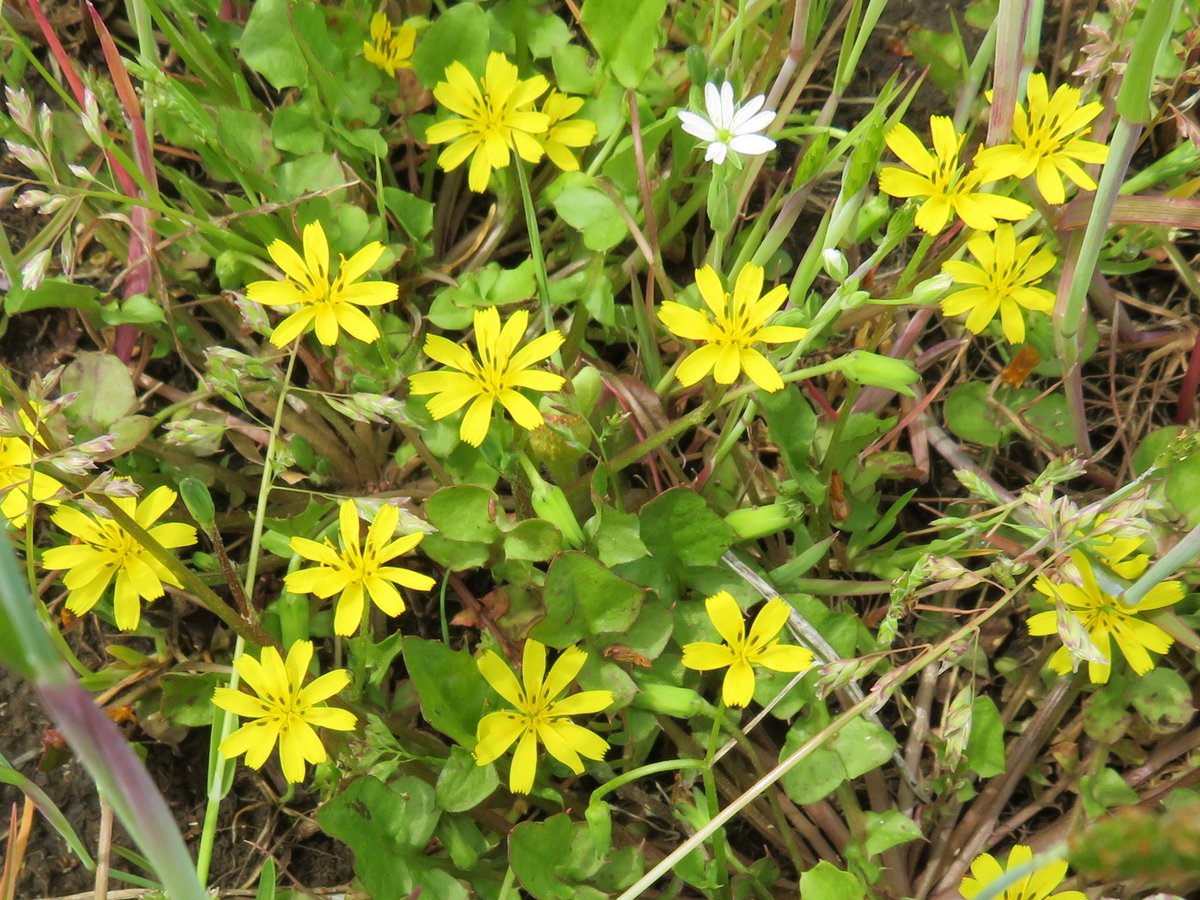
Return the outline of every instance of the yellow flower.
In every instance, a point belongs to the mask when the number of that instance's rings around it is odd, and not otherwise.
[[[1093,102],[1080,107],[1081,94],[1079,89],[1063,84],[1050,97],[1044,74],[1034,73],[1027,79],[1028,111],[1018,103],[1015,109],[1012,127],[1013,143],[984,149],[976,163],[991,166],[1004,177],[1012,175],[1022,178],[1035,174],[1039,191],[1047,202],[1056,205],[1066,202],[1062,174],[1081,188],[1092,191],[1097,186],[1078,163],[1098,164],[1107,161],[1108,145],[1084,139],[1091,132],[1090,124],[1103,109],[1103,103]]]
[[[215,705],[249,721],[227,736],[217,749],[228,760],[246,753],[245,763],[255,769],[261,768],[277,744],[284,777],[290,784],[304,781],[307,763],[321,763],[327,758],[327,751],[313,727],[346,731],[355,728],[356,717],[348,710],[316,705],[337,693],[349,683],[350,677],[345,669],[329,671],[302,688],[313,654],[313,643],[297,640],[287,652],[286,664],[274,647],[263,648],[260,661],[244,654],[233,663],[241,679],[259,696],[255,697],[231,688],[217,688],[212,699]]]
[[[114,612],[117,627],[122,630],[136,630],[140,620],[140,598],[152,601],[164,594],[163,583],[180,588],[180,582],[128,532],[113,519],[62,505],[53,515],[52,522],[82,542],[45,550],[42,566],[48,570],[68,570],[62,581],[69,592],[65,607],[79,616],[92,609],[115,577]],[[195,527],[181,523],[154,524],[173,504],[177,496],[175,491],[163,486],[154,490],[140,503],[133,497],[114,498],[114,502],[159,544],[169,549],[194,545],[197,539]]]
[[[606,690],[583,691],[561,700],[553,699],[566,690],[584,665],[588,654],[575,646],[565,649],[546,675],[546,647],[532,638],[525,642],[522,667],[523,687],[505,660],[489,649],[477,662],[478,668],[493,689],[516,710],[491,713],[479,720],[474,758],[480,767],[493,762],[519,739],[510,770],[510,791],[527,794],[532,787],[537,766],[537,744],[540,739],[550,755],[579,775],[584,769],[580,756],[595,760],[602,759],[610,746],[604,739],[569,720],[572,715],[601,712],[613,703],[613,694]]]
[[[1149,564],[1150,556],[1146,553],[1139,553],[1131,558],[1130,555],[1142,549],[1144,543],[1141,537],[1122,537],[1114,533],[1108,533],[1087,535],[1087,545],[1111,569],[1121,578],[1132,581],[1140,577]],[[1097,527],[1110,517],[1106,514],[1100,514],[1091,527]]]
[[[588,120],[570,118],[583,106],[583,99],[553,90],[543,103],[542,111],[548,118],[548,131],[539,139],[550,160],[563,171],[577,171],[580,165],[569,148],[581,148],[590,145],[596,134],[596,124]]]
[[[732,296],[726,293],[715,270],[709,265],[695,271],[696,284],[709,312],[705,313],[673,301],[664,301],[659,311],[659,319],[677,337],[706,342],[704,346],[689,354],[678,367],[677,376],[682,385],[691,386],[712,370],[716,383],[726,385],[734,383],[743,370],[758,387],[769,392],[779,391],[785,385],[777,370],[753,345],[759,343],[785,343],[800,340],[808,332],[805,328],[764,324],[787,300],[788,288],[781,284],[760,297],[764,274],[763,267],[747,263],[739,272]]]
[[[395,75],[397,68],[411,68],[411,56],[414,48],[416,33],[412,27],[403,24],[395,28],[384,12],[375,12],[370,21],[371,40],[363,43],[364,58],[391,76]]]
[[[943,268],[959,284],[969,286],[947,296],[942,302],[943,314],[953,317],[969,311],[966,328],[974,333],[981,333],[999,311],[1004,335],[1011,344],[1019,344],[1025,340],[1025,324],[1021,309],[1044,313],[1052,312],[1055,296],[1051,291],[1037,286],[1056,263],[1056,258],[1048,249],[1038,249],[1040,238],[1035,235],[1017,243],[1013,226],[1002,223],[993,234],[975,233],[967,240],[967,247],[980,265],[958,260],[945,261]]]
[[[532,369],[533,365],[551,356],[565,340],[560,332],[552,331],[517,349],[528,324],[528,311],[516,310],[502,329],[496,307],[488,307],[474,313],[475,339],[479,355],[478,361],[466,347],[437,335],[427,335],[424,351],[431,358],[455,371],[441,370],[414,374],[410,378],[410,390],[415,395],[437,394],[426,403],[434,419],[442,419],[471,402],[460,428],[460,438],[472,446],[479,446],[489,431],[494,403],[498,400],[520,427],[532,431],[543,424],[542,414],[517,388],[554,392],[563,386],[565,378],[553,373]]]
[[[705,600],[708,616],[725,643],[721,644],[704,641],[684,644],[682,662],[685,667],[700,671],[729,667],[723,682],[722,700],[729,707],[744,707],[752,700],[755,684],[754,666],[761,666],[775,671],[796,673],[804,671],[812,665],[814,655],[805,648],[781,644],[777,636],[788,620],[790,606],[779,596],[768,601],[755,617],[748,636],[745,630],[744,617],[734,598],[727,591],[721,591]]]
[[[1032,207],[1011,198],[980,192],[979,188],[1004,176],[1004,172],[980,161],[969,174],[958,161],[965,136],[957,133],[949,116],[932,116],[930,121],[933,149],[932,155],[906,125],[898,124],[884,136],[887,145],[912,171],[895,167],[886,167],[880,172],[879,183],[882,192],[898,198],[924,197],[915,219],[917,226],[930,235],[940,233],[954,213],[971,228],[988,232],[996,227],[996,219],[1022,220],[1032,212]]]
[[[431,144],[453,141],[439,156],[438,163],[445,171],[452,171],[472,156],[468,181],[471,191],[482,192],[488,187],[492,170],[508,167],[512,150],[529,163],[537,163],[543,156],[543,147],[537,138],[549,128],[549,116],[529,108],[550,86],[541,74],[521,81],[516,67],[501,52],[492,52],[488,59],[484,76],[478,83],[462,63],[455,61],[445,71],[446,80],[435,85],[434,96],[445,107],[460,117],[436,123],[428,128],[425,139]]]
[[[1072,890],[1051,893],[1064,879],[1069,865],[1064,859],[1046,864],[997,894],[994,900],[1088,900],[1083,892]],[[972,900],[987,887],[1001,878],[1005,873],[1031,860],[1034,854],[1029,846],[1015,845],[1010,852],[1004,868],[991,854],[983,853],[970,864],[971,875],[963,878],[959,889],[963,897]]]
[[[1159,626],[1137,618],[1137,614],[1170,606],[1184,597],[1183,584],[1177,581],[1162,582],[1150,590],[1136,606],[1126,606],[1100,588],[1087,557],[1077,551],[1069,555],[1080,577],[1080,585],[1068,582],[1056,583],[1043,576],[1035,582],[1034,589],[1054,601],[1061,601],[1069,612],[1078,619],[1093,646],[1108,662],[1088,661],[1091,683],[1107,683],[1111,669],[1111,641],[1115,643],[1136,674],[1142,675],[1154,668],[1154,663],[1148,652],[1167,653],[1174,640]],[[1029,634],[1036,636],[1059,635],[1057,610],[1050,610],[1032,615],[1028,622]],[[1073,669],[1070,649],[1063,645],[1051,657],[1048,664],[1056,673],[1065,674]]]
[[[338,635],[352,635],[362,621],[366,596],[388,616],[400,616],[407,607],[395,584],[422,591],[430,590],[436,583],[434,579],[406,568],[385,565],[388,561],[415,548],[425,536],[421,531],[393,539],[399,519],[398,508],[388,505],[381,506],[369,528],[365,542],[360,546],[360,528],[355,501],[347,499],[340,504],[339,521],[342,548],[340,552],[326,537],[323,543],[301,537],[293,537],[290,542],[291,549],[305,559],[318,562],[320,566],[292,572],[284,578],[287,590],[297,593],[311,593],[323,599],[339,594],[333,628]]]
[[[268,306],[300,306],[275,328],[269,339],[276,347],[284,347],[314,325],[318,340],[325,346],[335,345],[341,328],[361,341],[372,343],[380,337],[379,329],[357,306],[377,306],[396,300],[399,286],[388,282],[358,282],[378,261],[385,248],[379,241],[370,242],[348,260],[342,257],[336,277],[330,282],[328,239],[320,222],[311,222],[303,228],[303,258],[286,242],[276,239],[268,248],[268,252],[287,278],[283,281],[259,280],[247,286],[246,294],[250,300]]]
[[[45,450],[36,426],[22,408],[16,415],[25,434],[4,437],[0,437],[0,514],[17,529],[24,526],[32,506],[39,503],[58,505],[53,498],[63,487],[58,480],[33,468],[36,457],[35,448]],[[41,413],[35,405],[35,412]]]

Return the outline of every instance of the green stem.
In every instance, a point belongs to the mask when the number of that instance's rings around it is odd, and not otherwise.
[[[709,737],[705,766],[702,771],[702,776],[710,819],[716,818],[720,810],[720,803],[715,781],[714,758],[720,743],[720,736],[726,713],[726,707],[723,701],[718,706],[713,719]],[[715,876],[718,880],[716,895],[720,898],[729,897],[728,871],[725,850],[725,834],[723,828],[716,828],[711,835]]]
[[[537,225],[536,213],[523,161],[517,156],[514,162],[521,194],[529,237],[530,248],[542,306],[544,328],[546,333],[551,332],[554,328],[547,274],[540,236]],[[557,368],[564,366],[560,350],[555,350],[552,359]]]
[[[237,716],[215,707],[210,744],[209,769],[209,787],[197,861],[197,874],[202,885],[206,886],[221,801],[227,794],[232,782],[234,763],[223,758],[218,749],[221,742],[236,728]],[[294,342],[290,351],[287,368],[276,405],[275,416],[266,448],[262,475],[252,532],[243,590],[249,601],[253,601],[253,588],[256,576],[269,495],[274,477],[274,459],[288,391],[290,386],[299,344]],[[245,639],[239,633],[233,656],[234,663],[243,654],[245,646]],[[228,686],[235,691],[239,685],[239,677],[235,667],[231,673]]]
[[[934,240],[934,236],[923,233],[920,242],[905,268],[897,284],[896,293],[898,297],[915,276],[917,270],[932,246]]]
[[[1190,531],[1174,546],[1151,566],[1128,588],[1124,592],[1117,595],[1122,604],[1128,607],[1136,606],[1145,597],[1148,592],[1174,574],[1179,568],[1200,556],[1200,524]]]
[[[716,400],[709,400],[700,407],[674,421],[663,429],[612,457],[608,464],[610,474],[620,471],[658,448],[677,435],[706,421],[716,409],[758,390],[757,385],[749,384],[730,390]],[[782,374],[782,380],[787,383],[803,380],[843,369],[845,364],[840,358],[824,363]],[[583,484],[571,484],[568,493],[585,486]]]

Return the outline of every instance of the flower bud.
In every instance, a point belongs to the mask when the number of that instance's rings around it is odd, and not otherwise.
[[[733,528],[740,540],[753,540],[777,533],[792,526],[795,522],[795,518],[784,503],[775,503],[761,507],[736,509],[725,516],[725,523]]]
[[[585,366],[571,379],[573,391],[576,398],[578,413],[586,417],[591,414],[599,400],[603,384],[602,374],[594,366]]]
[[[636,708],[676,718],[687,719],[703,714],[712,707],[697,691],[680,686],[651,681],[640,681],[639,691],[634,697],[631,705]]]
[[[592,852],[596,853],[598,858],[603,858],[611,847],[612,829],[611,811],[607,801],[601,799],[594,802],[589,803],[584,814],[588,831],[593,847]]]
[[[949,289],[953,282],[953,277],[943,271],[921,282],[914,287],[912,297],[914,303],[918,305],[928,305],[937,302]]]
[[[909,397],[915,396],[909,386],[920,378],[910,362],[864,351],[856,350],[845,355],[838,360],[840,370],[849,378],[860,384],[890,389]]]
[[[536,514],[557,527],[567,545],[573,548],[583,547],[584,537],[582,530],[565,494],[560,487],[551,484],[543,479],[533,464],[523,455],[518,455],[518,459],[530,483],[531,493],[530,498],[532,508]]]
[[[180,482],[179,489],[180,496],[193,519],[204,533],[211,533],[215,527],[215,507],[210,493],[206,485],[198,479],[191,477],[186,477]]]
[[[821,264],[827,276],[839,284],[845,280],[849,272],[848,263],[844,254],[835,247],[828,247],[821,253]]]

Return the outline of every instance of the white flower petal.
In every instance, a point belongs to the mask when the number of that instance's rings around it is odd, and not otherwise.
[[[764,154],[775,148],[776,144],[773,140],[757,134],[739,135],[732,138],[729,143],[729,147],[735,152],[747,155],[759,155]]]
[[[678,115],[684,131],[704,141],[713,141],[717,138],[716,130],[708,120],[698,114],[684,110],[680,110]]]
[[[731,120],[730,129],[735,132],[745,130],[746,122],[758,113],[765,103],[765,95],[761,94],[750,99],[738,108]],[[757,128],[753,130],[761,130]]]
[[[718,87],[714,83],[710,82],[705,85],[705,102],[708,119],[720,128],[720,116],[721,106],[720,93]]]
[[[764,130],[771,125],[775,117],[776,113],[768,110],[759,113],[739,126],[731,130],[736,134],[750,134],[760,132]]]
[[[726,143],[719,141],[714,141],[707,148],[705,159],[707,161],[712,161],[718,164],[723,163],[729,148]]]
[[[720,119],[715,121],[718,128],[730,128],[731,123],[735,112],[735,102],[733,88],[732,84],[727,81],[722,84],[720,93],[721,105]]]

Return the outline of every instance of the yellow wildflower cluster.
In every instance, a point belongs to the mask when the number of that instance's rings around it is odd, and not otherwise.
[[[966,135],[958,133],[948,116],[932,116],[930,121],[932,153],[908,127],[898,123],[885,137],[886,144],[907,168],[885,167],[880,174],[880,190],[898,198],[921,198],[915,221],[926,234],[938,235],[955,216],[976,232],[966,244],[976,264],[953,260],[943,266],[962,288],[941,302],[944,315],[968,314],[966,329],[979,334],[1000,312],[1003,335],[1013,345],[1025,341],[1023,310],[1048,314],[1053,309],[1054,294],[1038,286],[1058,261],[1036,235],[1018,242],[1014,226],[1001,223],[1027,220],[1033,208],[1023,202],[985,189],[1006,179],[1035,176],[1036,187],[1047,204],[1060,205],[1066,201],[1062,175],[1084,190],[1095,189],[1095,182],[1078,164],[1102,164],[1107,157],[1107,145],[1085,139],[1091,124],[1103,107],[1098,101],[1080,106],[1080,90],[1063,84],[1050,96],[1044,74],[1034,72],[1027,81],[1028,108],[1018,103],[1014,111],[1011,142],[979,151],[969,166],[961,158]]]
[[[1042,575],[1035,583],[1034,588],[1057,607],[1034,614],[1028,621],[1028,632],[1034,636],[1058,635],[1064,643],[1050,658],[1049,665],[1056,673],[1065,674],[1074,670],[1080,660],[1087,660],[1090,682],[1108,683],[1112,665],[1112,647],[1114,643],[1135,673],[1141,676],[1155,667],[1150,653],[1167,653],[1174,639],[1159,626],[1140,618],[1140,614],[1171,606],[1184,598],[1182,582],[1168,581],[1157,584],[1136,604],[1127,605],[1100,586],[1091,562],[1082,551],[1071,552],[1072,571],[1057,581]],[[1139,577],[1148,565],[1148,557],[1140,556],[1140,562],[1130,561],[1122,568],[1133,578]]]
[[[394,26],[385,13],[375,12],[370,21],[370,40],[363,43],[364,58],[393,77],[398,69],[411,67],[411,57],[414,48],[416,35],[415,29],[405,24]]]
[[[23,528],[33,507],[38,504],[56,505],[55,497],[62,489],[61,482],[35,467],[35,461],[46,449],[39,434],[38,426],[23,409],[14,416],[20,427],[21,434],[0,437],[0,515],[15,528]],[[34,405],[35,416],[41,414],[41,409]]]
[[[594,122],[572,118],[582,106],[584,100],[551,90],[539,110],[535,108],[536,101],[551,88],[547,79],[540,75],[521,80],[516,66],[502,53],[492,52],[487,61],[484,76],[477,80],[461,62],[452,63],[445,71],[445,79],[434,87],[434,98],[456,116],[431,125],[425,135],[429,144],[450,144],[441,152],[437,163],[447,172],[455,169],[471,158],[467,185],[475,192],[487,190],[493,170],[508,167],[513,153],[529,163],[538,163],[544,155],[565,171],[579,170],[578,162],[569,149],[587,147],[597,133]]]

